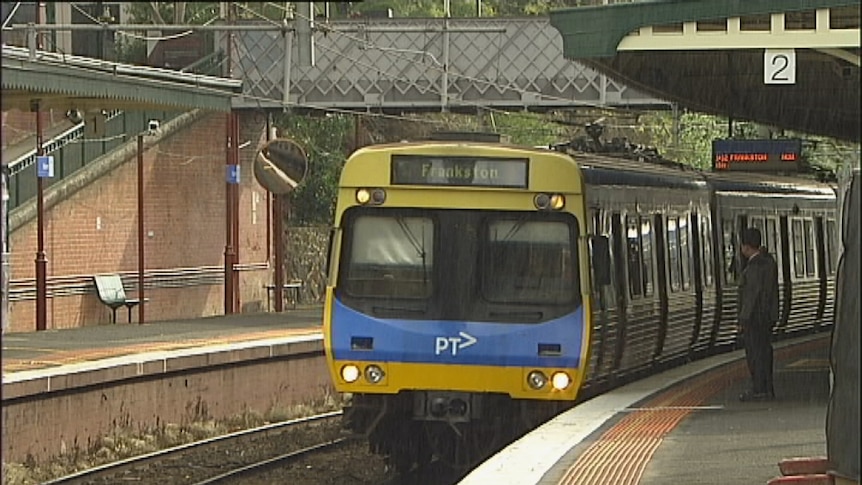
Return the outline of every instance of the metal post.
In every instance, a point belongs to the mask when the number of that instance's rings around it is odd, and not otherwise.
[[[233,267],[234,257],[232,221],[233,216],[232,211],[233,206],[232,201],[232,189],[230,181],[226,180],[225,203],[226,203],[225,224],[226,231],[225,236],[224,267],[224,308],[225,314],[230,314],[234,313],[233,281]],[[232,145],[236,142],[232,138],[232,132],[233,112],[227,113],[226,134],[226,166],[232,165],[232,160],[233,154]]]
[[[2,325],[2,333],[4,333],[10,328],[9,315],[9,279],[11,275],[10,262],[9,264],[10,255],[8,227],[9,171],[8,165],[4,162],[0,162],[0,169],[3,169],[0,173],[0,296],[0,325]]]
[[[283,312],[283,306],[284,262],[284,239],[283,235],[284,229],[284,200],[289,195],[276,195],[272,196],[274,201],[273,206],[274,211],[273,218],[274,245],[275,249],[274,278],[274,294],[273,296],[275,303],[274,307],[276,312]]]
[[[292,65],[292,37],[293,33],[288,31],[283,31],[285,56],[283,71],[284,78],[283,99],[283,107],[287,108],[290,102],[290,98]]]
[[[138,134],[137,139],[137,202],[138,224],[138,297],[140,301],[138,305],[138,312],[139,324],[144,324],[145,320],[145,300],[144,277],[145,260],[144,255],[144,243],[145,239],[144,230],[144,163],[143,159],[144,145],[143,134]]]
[[[36,282],[36,331],[47,330],[47,260],[44,248],[44,228],[45,224],[44,215],[44,195],[43,178],[37,176],[37,249],[35,262]],[[43,127],[40,103],[37,99],[31,106],[36,115],[36,148],[37,156],[44,156],[43,143]]]
[[[273,212],[272,203],[272,193],[267,190],[266,195],[266,257],[267,263],[272,263],[272,216]],[[266,128],[265,139],[267,142],[274,138],[273,133],[271,112],[266,112]]]
[[[450,44],[449,22],[450,12],[450,0],[444,0],[444,9],[443,32],[442,38],[443,40],[443,70],[441,78],[441,112],[445,112],[448,111],[448,73],[450,58]]]
[[[239,216],[240,190],[239,179],[236,183],[232,183],[232,195],[231,199],[232,207],[232,241],[234,250],[232,271],[234,304],[233,305],[234,312],[239,312],[241,307],[240,295],[239,272],[235,266],[240,263],[240,246],[239,229],[240,225]],[[239,175],[240,158],[239,147],[240,142],[239,115],[235,110],[232,115],[233,120],[232,127],[232,143],[231,148],[233,151],[232,162],[236,167]]]

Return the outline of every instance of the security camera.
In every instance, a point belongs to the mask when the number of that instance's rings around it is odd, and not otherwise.
[[[148,133],[151,135],[155,135],[159,133],[160,126],[160,122],[157,120],[150,120],[148,123]]]
[[[71,109],[66,112],[65,116],[71,123],[77,124],[83,122],[84,118],[83,114],[80,110],[76,109]]]

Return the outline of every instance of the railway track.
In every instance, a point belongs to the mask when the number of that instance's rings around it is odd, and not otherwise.
[[[146,483],[182,483],[198,485],[225,483],[237,483],[241,479],[308,456],[342,446],[348,442],[340,433],[341,410],[299,419],[272,424],[228,434],[138,456],[85,470],[49,481],[45,485],[76,484],[101,484],[127,482]]]

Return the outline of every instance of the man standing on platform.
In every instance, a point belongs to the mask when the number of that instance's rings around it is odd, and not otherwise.
[[[739,282],[738,293],[738,322],[737,329],[742,333],[747,362],[752,381],[752,388],[739,396],[740,401],[772,400],[775,396],[773,382],[773,349],[771,343],[772,329],[778,318],[778,271],[776,262],[770,254],[761,247],[761,235],[758,229],[750,227],[741,232],[741,254],[747,261]]]

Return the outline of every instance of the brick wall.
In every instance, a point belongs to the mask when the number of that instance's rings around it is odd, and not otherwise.
[[[36,121],[35,114],[31,112],[16,110],[2,111],[2,137],[0,137],[0,142],[4,150],[8,147],[20,142],[31,136],[35,136],[36,128]],[[47,110],[43,116],[44,129],[48,130],[51,126],[58,125],[66,121],[65,114],[54,110]]]
[[[207,115],[146,151],[144,157],[145,264],[148,282],[146,316],[148,321],[190,318],[223,314],[224,288],[218,278],[222,272],[225,241],[225,158],[226,113]],[[46,211],[45,238],[49,288],[66,281],[71,288],[87,293],[68,296],[48,293],[48,328],[65,328],[107,323],[110,318],[110,310],[99,302],[93,288],[91,275],[101,273],[122,273],[134,277],[137,271],[137,160],[132,156],[126,163]],[[267,268],[266,191],[254,180],[251,163],[262,139],[263,119],[250,115],[240,115],[241,141],[252,141],[241,153],[240,223],[239,264],[257,269],[240,271],[240,308],[252,312],[266,309],[265,284],[272,279]],[[12,286],[27,289],[26,295],[10,304],[10,332],[35,330],[35,286],[36,219],[10,234]],[[207,280],[206,284],[181,283],[177,273],[195,274]],[[117,320],[126,321],[125,309],[120,309]]]

